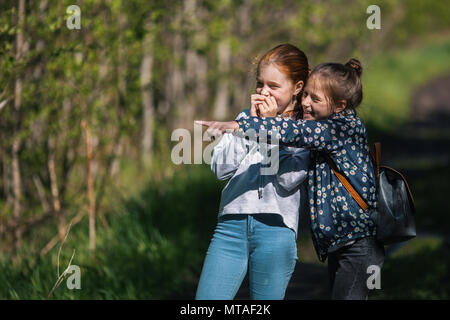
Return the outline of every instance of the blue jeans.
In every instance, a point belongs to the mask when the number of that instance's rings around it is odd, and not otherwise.
[[[248,270],[249,272],[250,299],[280,300],[284,298],[287,286],[295,267],[297,258],[297,250],[295,232],[284,225],[280,215],[272,214],[257,214],[253,215],[241,214],[233,214],[220,217],[208,250],[205,259],[195,298],[201,300],[230,300],[234,298]]]

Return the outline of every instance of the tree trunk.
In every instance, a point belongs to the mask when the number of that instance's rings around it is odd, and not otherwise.
[[[142,163],[146,168],[151,162],[151,158],[153,146],[153,131],[154,111],[152,85],[153,51],[153,27],[152,23],[149,19],[145,24],[145,28],[146,32],[143,43],[143,55],[140,67],[140,72],[141,92],[143,112],[142,137],[141,145],[142,149],[141,158]]]
[[[117,115],[117,131],[121,128],[120,124],[126,113],[126,104],[127,90],[126,79],[128,67],[127,62],[127,47],[124,41],[124,37],[125,33],[128,28],[128,24],[127,15],[123,13],[119,13],[118,17],[119,29],[119,35],[118,40],[119,44],[118,49],[117,75],[118,91],[117,108],[118,106]],[[114,151],[114,158],[111,166],[110,177],[113,178],[117,185],[119,183],[119,176],[118,176],[120,161],[120,157],[123,151],[123,143],[121,137],[121,131],[118,135],[118,139],[115,144]]]
[[[94,186],[94,182],[92,170],[92,146],[90,129],[89,129],[85,120],[82,120],[82,126],[85,131],[86,140],[87,160],[87,175],[88,181],[87,185],[88,189],[89,209],[89,248],[92,256],[95,251],[95,205]]]
[[[48,161],[48,167],[50,179],[51,187],[51,191],[53,203],[53,211],[55,215],[57,222],[58,232],[61,242],[64,238],[65,234],[65,220],[61,210],[61,207],[59,194],[55,164],[55,157],[56,141],[55,137],[50,136],[48,139],[48,146],[49,150]]]
[[[172,122],[177,127],[183,126],[182,111],[185,106],[184,95],[185,83],[182,63],[184,59],[184,51],[183,47],[184,43],[182,33],[181,35],[183,9],[177,8],[176,14],[174,20],[174,24],[176,29],[172,37],[172,41],[173,61],[170,65],[168,84],[165,89],[166,98],[168,98],[169,106],[173,109],[174,121]]]
[[[216,98],[214,105],[213,119],[219,120],[223,120],[227,118],[228,112],[229,107],[230,109],[229,98],[229,90],[228,73],[230,69],[230,63],[231,53],[229,45],[228,38],[226,37],[220,41],[218,48],[219,68],[219,73],[220,79],[217,87]]]
[[[22,103],[22,79],[20,75],[15,79],[14,109],[15,118],[12,151],[12,165],[13,187],[14,200],[13,209],[13,216],[16,224],[15,237],[15,248],[17,249],[21,246],[22,236],[22,230],[20,222],[20,218],[22,209],[21,205],[22,195],[22,181],[20,171],[19,153],[21,145],[21,139],[19,133],[20,114]],[[15,58],[16,64],[23,58],[23,53],[24,37],[23,33],[25,20],[25,0],[19,0],[18,9],[18,30],[16,38],[16,54]]]

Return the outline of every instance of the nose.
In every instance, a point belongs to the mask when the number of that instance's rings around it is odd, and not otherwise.
[[[311,100],[309,96],[305,96],[307,97],[302,97],[301,104],[304,108],[307,108],[311,106]]]
[[[261,92],[261,95],[269,96],[269,94],[268,90],[264,87]]]

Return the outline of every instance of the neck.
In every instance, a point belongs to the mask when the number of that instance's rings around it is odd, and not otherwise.
[[[280,115],[284,115],[291,116],[295,109],[295,103],[290,103],[283,111],[279,112]]]

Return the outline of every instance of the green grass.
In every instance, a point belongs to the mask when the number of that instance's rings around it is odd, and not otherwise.
[[[95,256],[92,260],[89,255],[88,222],[86,218],[72,228],[62,250],[60,262],[60,273],[66,268],[74,248],[76,252],[72,264],[78,265],[81,270],[81,290],[68,290],[65,281],[54,291],[53,299],[160,299],[184,296],[188,290],[192,296],[192,286],[196,283],[209,241],[215,226],[222,185],[205,166],[190,166],[162,182],[150,180],[137,195],[127,200],[122,206],[107,214],[110,225],[108,229],[97,227],[97,246]],[[11,257],[5,254],[0,255],[0,284],[0,299],[45,299],[56,281],[57,277],[57,256],[59,245],[53,248],[47,256],[41,258],[30,243],[25,243],[19,253],[23,258],[14,265]],[[56,230],[50,228],[46,232],[51,235],[56,234]],[[41,233],[41,239],[47,237]]]
[[[435,166],[422,169],[409,176],[408,180],[415,200],[417,228],[421,231],[430,231],[444,233],[448,234],[450,223],[450,212],[447,201],[450,190],[450,168],[446,166]]]
[[[416,239],[411,241],[405,247],[391,257],[386,260],[381,272],[381,289],[371,292],[371,299],[450,299],[450,265],[450,248],[438,239]]]

